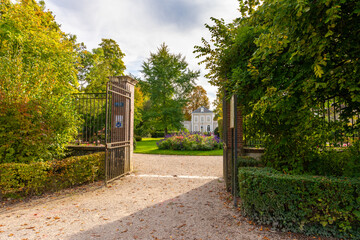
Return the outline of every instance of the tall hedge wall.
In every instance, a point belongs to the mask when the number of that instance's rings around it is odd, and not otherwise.
[[[91,182],[104,176],[104,162],[105,156],[103,152],[90,155],[71,157],[61,160],[46,162],[39,162],[27,164],[21,163],[8,163],[0,164],[0,197],[19,197],[45,193],[45,191],[54,191],[66,188],[72,186],[79,185],[87,182]]]
[[[332,236],[340,238],[360,239],[360,179],[333,178],[327,177],[286,175],[269,168],[239,168],[239,187],[242,207],[242,211],[250,218],[260,224],[272,225],[275,228],[280,230],[327,236]]]

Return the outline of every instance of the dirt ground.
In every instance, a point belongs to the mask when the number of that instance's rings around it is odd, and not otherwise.
[[[171,156],[134,154],[135,173],[112,182],[106,189],[101,182],[49,195],[42,198],[0,209],[0,239],[168,239],[250,239],[314,239],[302,236],[275,232],[263,226],[256,226],[241,216],[239,211],[233,207],[230,195],[226,192],[222,178],[222,156]]]

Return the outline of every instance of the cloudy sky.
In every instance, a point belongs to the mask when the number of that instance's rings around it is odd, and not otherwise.
[[[237,0],[122,0],[45,0],[46,7],[53,12],[57,21],[64,32],[77,35],[79,42],[84,42],[89,50],[96,48],[103,38],[110,38],[115,40],[126,55],[124,61],[127,68],[126,74],[130,73],[139,77],[142,63],[150,56],[150,52],[156,52],[161,43],[165,42],[169,47],[171,53],[181,53],[189,64],[189,69],[201,71],[201,75],[196,84],[202,86],[207,90],[211,103],[215,98],[216,88],[210,85],[204,75],[206,71],[203,65],[198,65],[199,59],[195,58],[193,51],[195,45],[201,45],[201,38],[210,39],[210,34],[204,26],[205,23],[211,23],[210,17],[223,18],[228,22],[239,16]]]

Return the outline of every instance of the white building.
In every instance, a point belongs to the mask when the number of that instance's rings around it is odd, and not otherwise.
[[[214,112],[213,112],[205,107],[200,107],[192,112],[191,119],[191,121],[184,121],[183,123],[184,127],[190,131],[191,132],[213,132],[214,130],[218,125],[217,121],[214,121],[214,116],[215,116]]]

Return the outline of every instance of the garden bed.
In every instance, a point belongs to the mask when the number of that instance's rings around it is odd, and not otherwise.
[[[221,140],[216,136],[206,135],[199,133],[192,134],[184,132],[178,132],[180,133],[165,136],[165,138],[156,143],[160,149],[178,150],[193,151],[206,151],[213,150],[222,149],[223,144]]]

